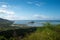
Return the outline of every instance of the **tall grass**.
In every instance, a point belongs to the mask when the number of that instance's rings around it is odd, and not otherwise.
[[[38,29],[34,32],[32,34],[31,32],[29,36],[28,33],[24,38],[18,40],[59,40],[60,40],[60,24],[58,25],[53,25],[49,23],[46,23],[42,26],[44,27],[35,27]],[[15,39],[18,38],[20,37],[13,38],[15,37],[12,37],[8,40],[17,40],[19,39]],[[6,39],[6,38],[2,36],[2,38]],[[0,35],[0,37],[1,37],[1,36]]]
[[[58,30],[59,32],[60,28],[60,26],[52,27],[54,26],[49,23],[46,23],[46,25],[45,23],[43,27],[38,27],[35,33],[33,33],[30,35],[22,39],[23,40],[60,40],[60,34],[57,32],[55,31]],[[59,30],[57,29],[58,27],[59,29]]]

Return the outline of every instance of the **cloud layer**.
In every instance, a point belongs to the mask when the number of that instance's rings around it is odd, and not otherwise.
[[[27,3],[33,5],[34,5],[38,7],[42,6],[43,5],[47,3],[37,1],[33,1],[32,3],[32,1],[28,1]]]
[[[8,5],[3,3],[3,4],[0,5],[0,18],[2,18],[10,20],[45,20],[54,19],[54,17],[50,17],[42,14],[34,14],[30,16],[31,15],[27,16],[25,16],[23,15],[24,16],[19,15],[21,16],[17,16],[20,14],[16,15],[17,13],[13,10],[9,10],[9,8],[10,6],[13,7],[10,5]],[[37,6],[40,6],[44,3],[32,2],[28,2],[28,4],[33,4]]]

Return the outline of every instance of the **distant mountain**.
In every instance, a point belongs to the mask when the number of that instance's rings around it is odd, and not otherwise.
[[[13,21],[8,20],[0,18],[0,27],[6,27],[11,25],[12,23],[13,25]]]

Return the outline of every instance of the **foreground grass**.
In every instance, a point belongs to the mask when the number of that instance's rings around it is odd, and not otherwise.
[[[57,40],[58,38],[58,37],[57,33],[47,28],[45,29],[40,32],[38,30],[34,33],[31,34],[31,35],[24,38],[21,40]]]
[[[44,27],[38,27],[35,33],[33,33],[30,35],[22,39],[23,40],[60,40],[60,33],[59,35],[60,31],[60,25],[52,27],[54,26],[50,24],[46,24],[48,25],[44,25]]]
[[[26,37],[25,37],[21,39],[18,38],[20,37],[12,38],[8,39],[11,40],[60,40],[60,25],[53,25],[49,23],[46,23],[46,25],[45,23],[43,27],[36,27],[37,29],[33,34],[32,32],[29,36],[27,33]],[[1,38],[5,38],[3,39],[8,40],[6,38],[2,36],[3,37],[0,36],[0,40],[1,40]]]

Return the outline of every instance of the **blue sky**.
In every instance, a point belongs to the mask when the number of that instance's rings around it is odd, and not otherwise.
[[[0,18],[2,18],[12,20],[60,20],[60,0],[0,0]]]

